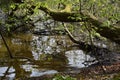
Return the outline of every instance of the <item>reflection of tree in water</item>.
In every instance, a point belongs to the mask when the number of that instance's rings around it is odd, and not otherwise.
[[[40,55],[43,54],[55,54],[53,53],[57,54],[63,52],[65,52],[67,48],[65,48],[71,44],[69,41],[70,40],[67,40],[66,36],[34,36],[32,44],[33,48],[32,46],[32,52],[35,60],[39,60],[40,59]]]
[[[32,58],[31,50],[29,46],[30,46],[30,42],[26,40],[32,39],[31,38],[31,37],[30,35],[27,39],[25,36],[25,40],[21,38],[7,38],[7,40],[5,40],[5,39],[2,35],[3,43],[4,41],[3,46],[2,44],[0,48],[2,48],[2,53],[1,51],[3,58],[2,56],[3,62],[6,57],[6,59],[4,65],[1,66],[6,66],[7,64],[8,68],[4,74],[5,75],[1,78],[3,79],[7,77],[12,74],[14,74],[9,72],[11,68],[11,65],[15,70],[15,78],[22,78],[29,77],[31,73],[30,71],[28,72],[27,72],[20,66],[24,63],[18,60],[19,59],[30,59],[28,57]],[[7,52],[8,54],[9,52],[11,59],[7,59],[6,56]],[[5,47],[4,45],[5,43]],[[8,52],[6,51],[8,50]],[[7,50],[6,49],[7,47]]]
[[[11,67],[11,66],[10,64],[4,74],[5,75],[0,78],[1,80],[5,80],[3,79],[6,78],[6,74],[7,75],[9,70]]]
[[[5,72],[4,74],[1,78],[1,80],[8,79],[13,77],[13,78],[18,79],[21,78],[19,79],[24,79],[30,77],[31,72],[29,71],[27,71],[21,67],[24,63],[24,61],[21,61],[17,59],[11,59],[13,60],[9,59],[5,59],[7,60],[5,64],[2,66],[8,66],[8,67]],[[14,75],[15,74],[14,78],[13,76],[11,77],[10,75]],[[12,70],[12,71],[11,72],[11,70]]]
[[[32,39],[32,35],[28,34],[23,34],[25,35],[19,34],[17,35],[13,35],[13,37],[9,38],[11,37],[5,38],[5,41],[10,51],[9,52],[14,56],[12,57],[17,56],[21,56],[22,57],[23,56],[31,58],[33,58],[30,44]],[[6,51],[6,46],[5,46],[3,41],[1,39],[0,43],[1,41],[0,54],[1,52],[3,57],[4,53],[7,53],[8,55],[8,50],[7,52],[8,48]]]
[[[31,72],[29,70],[29,72],[24,70],[21,66],[21,62],[19,60],[15,59],[13,65],[12,63],[14,70],[15,68],[15,78],[17,79],[18,78],[22,78],[23,79],[29,77],[30,77]]]

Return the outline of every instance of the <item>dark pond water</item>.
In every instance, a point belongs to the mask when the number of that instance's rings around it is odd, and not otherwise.
[[[8,53],[8,52],[1,38],[0,39],[0,78],[3,79],[11,80],[23,77],[27,78],[32,77],[37,77],[46,75],[53,74],[61,72],[68,72],[72,70],[75,70],[75,73],[79,72],[77,69],[89,66],[90,65],[94,63],[85,63],[85,61],[91,61],[95,59],[96,58],[90,57],[91,56],[85,54],[85,52],[81,50],[77,47],[74,47],[75,44],[71,42],[71,41],[66,35],[62,36],[45,36],[35,35],[27,33],[28,34],[24,34],[20,33],[22,34],[14,34],[13,37],[7,38],[5,38],[8,45],[13,56],[25,56],[35,61],[30,61],[26,59],[10,59]]]

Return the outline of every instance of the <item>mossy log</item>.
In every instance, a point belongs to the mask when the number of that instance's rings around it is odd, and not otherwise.
[[[44,11],[46,13],[50,15],[54,20],[62,22],[79,22],[84,20],[81,18],[79,13],[73,12],[66,12],[65,10],[59,11],[55,11],[44,6],[40,6],[40,8],[39,9]],[[82,16],[83,16],[83,15],[82,14]]]
[[[44,6],[40,6],[39,9],[50,15],[54,20],[62,22],[80,22],[85,21],[90,23],[95,26],[93,27],[95,30],[97,32],[102,36],[107,38],[114,42],[118,43],[119,45],[120,43],[120,28],[118,24],[118,26],[110,25],[105,25],[104,22],[103,22],[97,18],[93,15],[88,12],[64,12],[66,11],[63,12],[59,11],[55,11],[49,8]]]

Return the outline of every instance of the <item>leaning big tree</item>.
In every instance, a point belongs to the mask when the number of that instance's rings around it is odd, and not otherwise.
[[[120,10],[119,6],[120,2],[119,0],[57,0],[53,1],[47,0],[44,1],[40,0],[8,0],[10,1],[14,3],[15,4],[10,5],[10,9],[11,8],[8,15],[19,19],[16,19],[16,22],[21,23],[27,24],[23,22],[27,21],[31,20],[28,18],[37,11],[35,10],[40,10],[44,11],[44,12],[52,17],[55,21],[66,22],[79,22],[88,23],[93,26],[91,28],[93,29],[102,36],[105,37],[110,40],[119,44],[120,44],[120,29],[119,24],[120,14]],[[8,20],[7,22],[11,24],[11,23],[13,23]],[[88,27],[90,26],[88,25],[87,25]],[[20,20],[22,21],[17,21]],[[24,21],[23,20],[24,18]]]
[[[114,24],[110,24],[110,21],[106,19],[107,20],[103,20],[98,17],[97,17],[88,11],[86,10],[80,10],[75,12],[71,11],[72,9],[72,7],[70,3],[68,4],[62,4],[64,5],[64,9],[62,10],[57,11],[52,9],[45,5],[41,5],[38,7],[39,9],[44,11],[46,13],[50,15],[54,20],[64,22],[87,22],[92,24],[93,26],[92,28],[98,33],[102,36],[107,38],[114,42],[118,43],[119,45],[120,43],[120,29],[119,20],[118,18],[118,22],[117,22]],[[112,1],[108,1],[109,3]],[[103,6],[105,5],[104,3]],[[119,15],[118,17],[119,18]]]

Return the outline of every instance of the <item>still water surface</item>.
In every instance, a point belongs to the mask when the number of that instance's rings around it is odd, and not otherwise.
[[[54,74],[59,72],[63,72],[68,70],[71,68],[80,68],[85,67],[91,64],[92,63],[90,63],[86,65],[85,62],[85,61],[90,60],[94,60],[95,58],[88,56],[90,55],[85,55],[83,51],[76,47],[72,47],[72,45],[74,45],[69,39],[67,36],[41,36],[30,34],[15,34],[17,35],[13,35],[13,37],[7,38],[6,39],[8,45],[11,51],[13,56],[24,56],[34,60],[34,62],[32,62],[26,59],[10,59],[7,50],[1,38],[0,41],[0,75],[1,79],[4,78],[12,79],[16,78],[25,77],[33,77],[42,76],[48,74]]]

